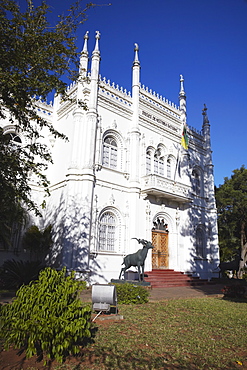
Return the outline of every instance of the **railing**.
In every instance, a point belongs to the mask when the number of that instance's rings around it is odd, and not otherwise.
[[[190,186],[180,183],[174,181],[170,179],[164,178],[158,175],[150,174],[142,178],[141,187],[141,193],[143,194],[152,195],[169,199],[181,202],[187,202],[191,201],[190,192]]]

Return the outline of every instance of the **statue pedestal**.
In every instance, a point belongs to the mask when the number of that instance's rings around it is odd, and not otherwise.
[[[151,287],[151,286],[150,282],[134,280],[130,280],[116,279],[111,279],[111,283],[120,284],[129,283],[133,285],[138,285],[147,287]]]

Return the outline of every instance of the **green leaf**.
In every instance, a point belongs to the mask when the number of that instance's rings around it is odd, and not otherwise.
[[[91,336],[91,308],[83,309],[82,304],[78,297],[79,293],[83,286],[69,276],[66,277],[66,271],[65,267],[62,271],[57,271],[50,268],[46,268],[40,272],[39,279],[26,286],[22,286],[17,292],[16,298],[12,303],[2,307],[0,313],[0,335],[4,339],[6,347],[12,345],[21,348],[27,345],[26,352],[26,357],[32,357],[36,352],[36,348],[40,347],[45,357],[53,359],[54,358],[61,362],[67,354],[79,350],[79,344],[83,339]],[[68,298],[72,295],[74,297],[71,301],[71,306],[67,305]],[[78,310],[83,313],[81,318],[78,314]],[[51,291],[53,300],[51,305]],[[56,286],[56,290],[54,293],[54,286]]]

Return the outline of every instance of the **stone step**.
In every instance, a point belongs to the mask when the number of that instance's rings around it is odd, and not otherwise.
[[[185,274],[182,272],[169,269],[165,270],[165,269],[161,270],[155,269],[153,270],[148,272],[144,272],[147,277],[145,277],[145,281],[150,282],[151,286],[154,287],[165,287],[188,286],[192,286],[208,284],[209,282],[206,280],[201,279],[198,277],[194,277],[190,275]]]
[[[181,282],[167,283],[161,284],[157,282],[158,283],[151,284],[151,288],[168,288],[185,287],[197,287],[204,285],[208,285],[208,282],[200,282],[196,283],[186,282]]]

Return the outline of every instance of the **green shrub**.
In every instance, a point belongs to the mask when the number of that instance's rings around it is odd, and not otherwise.
[[[40,229],[35,225],[31,225],[25,232],[22,238],[22,247],[30,251],[30,255],[34,257],[36,257],[36,259],[43,259],[45,255],[52,246],[53,245],[52,236],[52,226],[50,225],[43,229],[44,230]]]
[[[243,285],[239,284],[232,284],[234,285],[224,286],[224,288],[222,290],[224,297],[239,298],[244,298],[245,294],[245,287]]]
[[[138,285],[134,285],[129,283],[122,283],[118,284],[113,284],[116,286],[118,303],[123,304],[133,304],[140,303],[138,304],[146,303],[148,302],[149,292],[147,289],[142,286]]]
[[[74,272],[67,276],[65,268],[59,272],[50,268],[47,268],[40,272],[39,279],[26,286],[22,286],[17,292],[13,303],[1,307],[0,318],[0,334],[4,341],[6,350],[12,345],[16,348],[25,349],[27,358],[37,355],[43,357],[46,364],[46,359],[55,359],[61,363],[67,355],[78,353],[80,347],[86,339],[91,337],[91,308],[83,305],[79,298],[79,293],[85,286],[85,282],[81,282],[74,279]]]
[[[41,270],[45,267],[44,264],[39,261],[21,261],[23,260],[17,261],[13,259],[12,260],[8,260],[4,262],[1,268],[0,275],[0,280],[3,287],[7,289],[18,289],[21,285],[25,284],[29,284],[32,280],[36,280]]]

